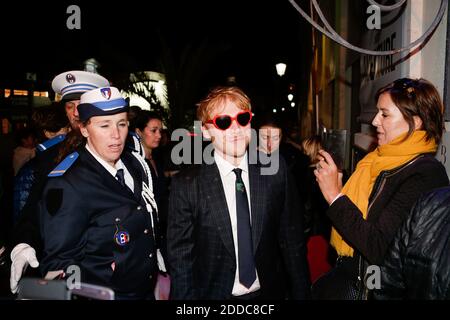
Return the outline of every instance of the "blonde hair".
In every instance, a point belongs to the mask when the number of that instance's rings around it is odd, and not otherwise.
[[[204,123],[209,120],[211,115],[212,111],[218,107],[222,107],[227,101],[235,103],[237,107],[243,110],[251,110],[251,106],[249,97],[240,89],[237,87],[232,86],[230,87],[217,87],[212,90],[204,99],[197,104],[197,118]]]
[[[316,135],[303,140],[302,143],[302,147],[303,151],[310,159],[311,164],[315,164],[319,161],[317,161],[317,156],[320,149],[322,148],[320,136]]]

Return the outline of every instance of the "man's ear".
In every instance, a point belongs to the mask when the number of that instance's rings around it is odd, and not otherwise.
[[[135,131],[137,135],[141,138],[142,138],[142,131],[138,128],[136,128]]]
[[[211,138],[211,136],[208,129],[203,125],[202,126],[202,134],[204,138],[210,140]]]
[[[51,139],[52,137],[52,135],[50,131],[44,129],[43,131],[44,135],[47,139]]]
[[[420,117],[416,116],[413,116],[413,118],[415,126],[415,130],[421,130],[423,125],[423,123]]]
[[[88,129],[87,131],[86,127],[82,126],[80,126],[80,131],[83,136],[83,137],[88,138],[89,136]]]

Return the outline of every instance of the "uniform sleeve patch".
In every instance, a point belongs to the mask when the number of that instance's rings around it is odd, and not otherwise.
[[[47,194],[46,198],[47,210],[51,216],[55,215],[60,208],[62,204],[63,198],[63,189],[50,189],[47,193]]]

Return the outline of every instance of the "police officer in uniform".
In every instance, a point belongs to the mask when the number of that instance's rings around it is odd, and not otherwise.
[[[162,271],[166,270],[157,246],[159,235],[156,203],[154,198],[150,171],[143,158],[137,152],[129,152],[125,147],[128,131],[127,104],[116,88],[108,87],[92,90],[82,95],[78,110],[81,123],[80,130],[87,143],[63,160],[49,175],[49,179],[38,207],[44,246],[41,269],[47,278],[53,278],[57,275],[65,273],[68,267],[75,265],[81,269],[81,281],[110,287],[114,290],[117,299],[154,299],[153,292],[159,265]]]
[[[38,260],[41,249],[41,242],[39,228],[38,215],[36,211],[36,206],[41,196],[49,172],[58,164],[57,159],[66,136],[61,134],[37,146],[40,151],[36,157],[35,180],[32,189],[25,205],[21,212],[21,216],[13,233],[11,247],[13,249],[10,256],[12,262],[11,266],[10,287],[12,292],[16,294],[18,287],[18,283],[28,265],[34,268],[39,266]],[[108,87],[109,83],[107,79],[97,74],[84,71],[68,71],[60,74],[55,77],[52,82],[52,87],[56,94],[61,97],[61,105],[64,106],[67,117],[71,125],[72,130],[78,130],[79,117],[77,108],[82,94],[90,90],[101,87]]]

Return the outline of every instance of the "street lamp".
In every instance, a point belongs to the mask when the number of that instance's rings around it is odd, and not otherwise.
[[[286,70],[286,64],[284,63],[279,63],[275,65],[277,66],[276,67],[277,73],[280,77],[284,75]]]

